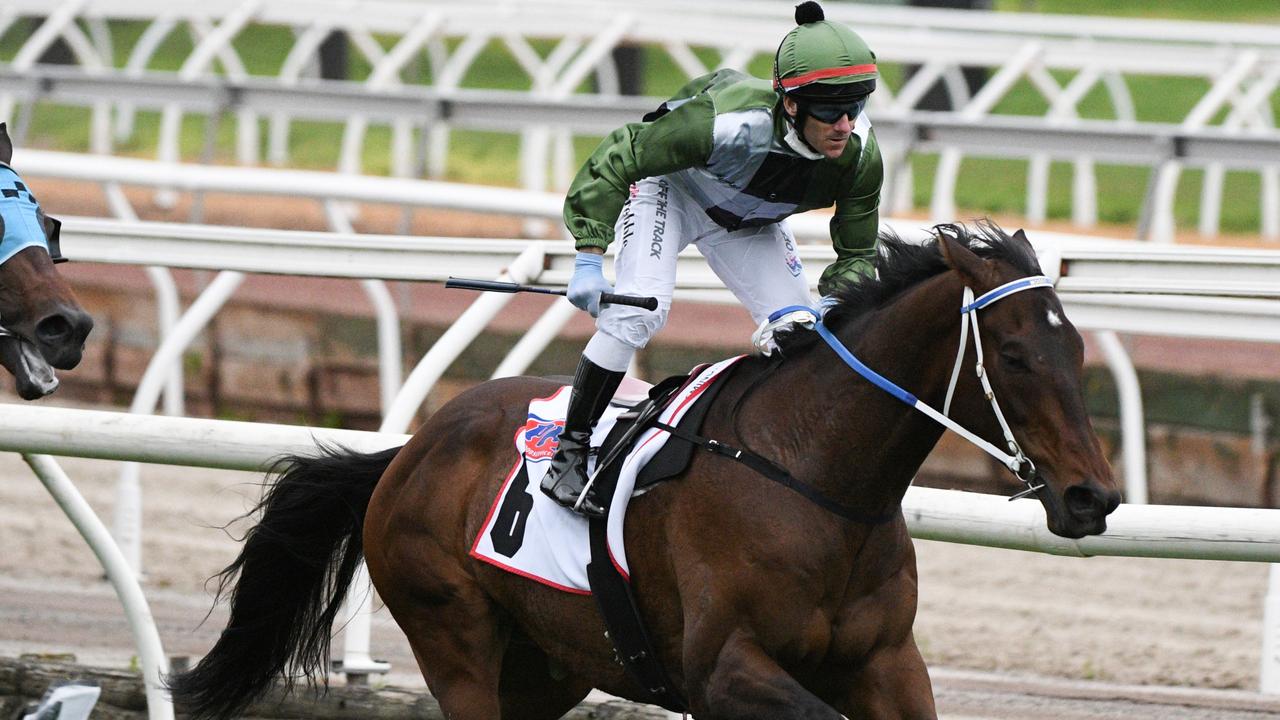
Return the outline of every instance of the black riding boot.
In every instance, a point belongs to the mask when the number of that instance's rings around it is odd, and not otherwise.
[[[605,369],[595,364],[584,355],[580,360],[575,376],[564,428],[560,436],[559,446],[550,468],[541,483],[542,491],[561,505],[573,508],[587,483],[587,459],[592,429],[612,398],[625,373]],[[582,514],[595,517],[604,517],[604,508],[589,493],[577,510]]]

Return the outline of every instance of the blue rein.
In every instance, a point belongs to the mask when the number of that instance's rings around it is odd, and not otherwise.
[[[856,372],[876,386],[888,393],[905,404],[914,407],[918,404],[918,399],[912,394],[881,375],[869,367],[849,351],[839,339],[819,320],[814,324],[814,329],[843,361]]]
[[[915,396],[873,370],[849,351],[839,339],[834,336],[821,320],[822,312],[806,306],[795,305],[782,308],[770,314],[768,320],[773,321],[791,312],[808,312],[816,319],[812,327],[842,360],[857,373],[878,387],[909,406],[915,406],[918,401]]]
[[[921,412],[967,440],[997,459],[1029,487],[1011,499],[1031,494],[1044,487],[1038,481],[1034,463],[1024,455],[1003,416],[982,366],[981,350],[978,345],[977,373],[983,384],[986,395],[1001,426],[1009,452],[1004,451],[960,425],[945,414],[922,402],[911,393],[879,374],[856,357],[822,322],[820,312],[801,306],[790,306],[777,311],[770,316],[770,321],[794,311],[809,311],[816,319],[812,327],[844,363],[865,379],[903,403]],[[977,311],[1015,293],[1036,288],[1053,289],[1053,279],[1042,275],[1021,278],[995,288],[974,299],[971,289],[966,288],[960,310],[963,331],[970,322],[974,330],[974,342],[978,343]],[[966,333],[962,332],[961,343],[951,387],[948,391],[948,405],[963,354]]]

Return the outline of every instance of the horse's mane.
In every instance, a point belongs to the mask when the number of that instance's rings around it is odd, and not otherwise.
[[[1025,275],[1041,275],[1037,258],[1027,243],[1013,240],[1006,232],[990,220],[980,220],[973,230],[962,224],[942,224],[931,229],[931,238],[922,243],[915,243],[904,240],[891,230],[879,233],[879,251],[874,261],[875,276],[844,284],[827,299],[829,306],[823,317],[824,324],[836,331],[890,302],[906,290],[949,269],[937,244],[943,234],[957,240],[983,258],[1004,261]],[[779,332],[774,338],[784,357],[802,352],[817,341],[818,335],[804,328]]]

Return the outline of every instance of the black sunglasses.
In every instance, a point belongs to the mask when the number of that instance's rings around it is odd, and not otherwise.
[[[825,101],[821,102],[809,101],[806,105],[808,114],[821,122],[828,124],[834,124],[847,115],[852,123],[860,115],[865,107],[869,96],[864,95],[853,99],[838,101]]]

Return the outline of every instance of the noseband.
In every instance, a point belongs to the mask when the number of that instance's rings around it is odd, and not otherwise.
[[[864,378],[902,402],[916,409],[964,438],[998,460],[1026,485],[1026,489],[1012,496],[1011,500],[1033,495],[1045,487],[1038,474],[1035,465],[1023,452],[1016,440],[1000,408],[984,367],[977,311],[1009,296],[1028,289],[1043,288],[1053,289],[1053,281],[1046,276],[1038,275],[1022,278],[1002,285],[976,298],[971,288],[965,287],[961,310],[961,338],[942,413],[868,367],[849,351],[819,319],[814,325],[815,330],[847,365]],[[947,417],[963,360],[970,325],[972,325],[976,357],[975,371],[982,384],[984,392],[1001,427],[1009,452],[1005,452]]]

